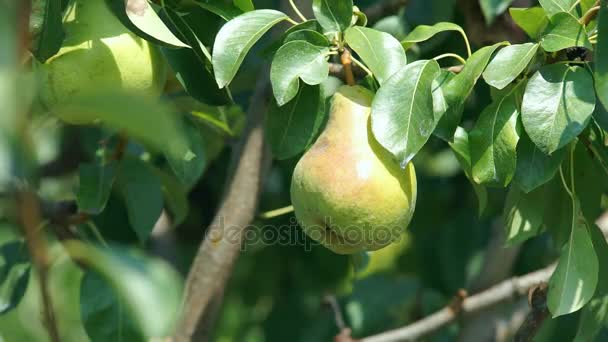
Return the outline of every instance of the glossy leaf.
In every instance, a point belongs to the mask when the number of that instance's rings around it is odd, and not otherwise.
[[[448,31],[456,31],[464,35],[464,30],[458,25],[453,23],[447,22],[441,22],[432,26],[426,25],[420,25],[416,27],[413,31],[409,33],[401,43],[406,50],[415,44],[420,42],[425,41],[431,38],[437,34]]]
[[[373,133],[382,146],[392,153],[401,165],[405,166],[424,145],[432,133],[439,119],[434,110],[433,83],[440,72],[439,65],[433,60],[421,60],[408,65],[393,75],[378,91],[372,103],[371,125]]]
[[[126,158],[121,161],[117,183],[124,199],[128,213],[129,223],[142,243],[147,240],[157,220],[161,214],[163,207],[163,199],[160,181],[150,166],[141,160],[132,158]]]
[[[285,37],[283,43],[300,40],[300,41],[304,41],[316,46],[321,47],[329,47],[330,43],[326,36],[323,35],[316,31],[307,29],[297,30],[299,31],[292,32]]]
[[[88,266],[90,273],[86,274],[83,279],[81,294],[81,314],[85,327],[96,327],[103,336],[110,332],[104,331],[96,324],[107,319],[112,319],[118,310],[124,310],[129,316],[138,332],[145,337],[165,337],[172,333],[179,314],[182,285],[179,275],[163,261],[128,252],[117,247],[100,249],[77,241],[70,241],[64,245],[71,256],[80,262]],[[120,325],[113,325],[108,328],[113,330],[115,334],[119,334]],[[112,338],[103,340],[117,340]]]
[[[518,120],[519,112],[519,107],[517,102],[518,88],[514,88],[510,93],[489,105],[480,115],[474,128],[470,133],[472,172],[473,178],[477,183],[504,187],[510,183],[515,173],[516,167],[516,149],[519,138]]]
[[[212,62],[217,83],[221,89],[229,84],[238,70],[246,55],[254,44],[269,30],[275,25],[280,22],[288,18],[284,13],[274,10],[266,9],[264,10],[256,10],[245,13],[231,20],[223,26],[216,37],[213,50]]]
[[[167,47],[189,47],[186,43],[182,41],[177,37],[172,32],[159,17],[147,0],[110,0],[109,5],[120,21],[128,28],[139,36],[154,43],[160,44]]]
[[[556,174],[567,152],[567,148],[563,148],[556,151],[552,154],[548,155],[541,151],[530,139],[527,134],[523,134],[519,142],[517,150],[517,166],[514,180],[525,193],[529,193],[540,186],[550,181]]]
[[[37,24],[40,30],[33,38],[31,49],[34,56],[39,61],[43,63],[58,52],[62,45],[65,35],[63,27],[63,20],[62,2],[59,0],[46,0],[44,3],[44,10],[40,14],[40,18],[32,18],[40,20]]]
[[[311,85],[317,85],[323,82],[328,77],[329,71],[329,65],[327,62],[327,55],[329,49],[316,46],[304,41],[298,41],[287,42],[278,50],[273,59],[270,72],[270,78],[274,95],[278,105],[281,106],[292,100],[298,93],[300,79],[305,83]]]
[[[544,9],[541,7],[532,7],[528,8],[510,8],[509,11],[511,16],[514,21],[521,29],[525,31],[528,36],[533,39],[538,39],[548,25],[549,21]]]
[[[544,9],[549,17],[553,17],[555,15],[563,12],[567,13],[570,12],[577,0],[539,0],[540,4]]]
[[[26,291],[30,276],[30,272],[31,266],[27,252],[27,248],[24,241],[10,241],[0,245],[0,316],[7,313],[16,307],[24,296]]]
[[[543,67],[533,75],[526,87],[522,105],[522,120],[526,131],[533,142],[546,154],[550,154],[567,144],[583,131],[590,119],[595,107],[595,95],[587,91],[593,87],[593,80],[588,71],[581,67],[573,67],[563,64],[554,64]]]
[[[543,222],[543,219],[547,202],[545,200],[546,192],[544,187],[539,188],[529,193],[525,193],[516,186],[511,186],[506,201],[503,216],[505,226],[507,234],[506,237],[506,245],[512,245],[521,243],[532,237],[537,235]]]
[[[112,162],[104,165],[94,164],[81,164],[79,167],[79,186],[76,198],[79,211],[93,215],[97,215],[103,211],[109,198],[116,175],[116,163]]]
[[[196,5],[203,9],[215,14],[220,17],[225,21],[229,21],[235,18],[244,13],[244,11],[237,7],[232,3],[224,1],[220,1],[206,2],[196,1]]]
[[[506,11],[506,10],[514,0],[480,0],[479,3],[486,22],[486,23],[490,24],[494,22],[495,18],[501,14]]]
[[[527,67],[535,55],[538,49],[538,44],[530,43],[513,45],[505,47],[498,52],[488,65],[483,74],[484,80],[490,85],[498,89],[503,89],[517,78]]]
[[[326,32],[338,32],[346,30],[350,26],[353,14],[353,0],[347,0],[333,1],[331,0],[313,0],[312,2],[313,12],[315,17]]]
[[[585,305],[592,297],[595,291],[598,279],[598,259],[594,249],[589,230],[590,228],[583,215],[580,209],[580,204],[576,200],[574,208],[574,216],[572,219],[569,241],[562,249],[557,267],[549,282],[549,288],[547,298],[547,305],[553,317],[564,315],[577,311]]]
[[[583,47],[588,49],[592,49],[591,43],[589,41],[584,27],[573,15],[566,13],[558,13],[550,19],[550,22],[541,39],[540,43],[543,49],[548,52],[553,52],[572,47]]]
[[[595,60],[594,71],[595,85],[598,98],[605,108],[608,108],[608,63],[605,62],[608,60],[608,4],[606,1],[602,1],[600,7],[598,26],[598,34],[597,43],[595,49]]]
[[[395,38],[389,34],[372,29],[363,27],[356,26],[348,29],[345,33],[345,39],[348,45],[360,56],[363,61],[370,69],[380,84],[384,84],[393,74],[405,67],[407,60],[405,52],[403,48]]]
[[[323,122],[325,114],[325,99],[321,86],[315,86],[303,85],[298,92],[295,98],[284,106],[278,106],[275,102],[271,105],[266,122],[266,134],[270,143],[274,156],[278,159],[286,159],[292,157],[305,150],[314,140]]]
[[[434,134],[447,141],[451,140],[457,127],[460,123],[463,113],[465,100],[469,97],[477,81],[482,74],[490,60],[495,50],[506,43],[498,43],[494,45],[481,48],[469,57],[462,71],[443,84],[442,89],[444,96],[448,106],[448,109],[438,124]]]
[[[481,217],[487,206],[488,199],[487,188],[473,181],[472,174],[472,169],[470,151],[471,151],[468,134],[462,127],[458,127],[454,135],[453,141],[448,143],[449,144],[461,166],[466,176],[470,181],[477,196],[478,202],[478,215]]]

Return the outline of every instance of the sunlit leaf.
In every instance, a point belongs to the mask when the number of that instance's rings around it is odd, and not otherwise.
[[[591,43],[590,43],[584,26],[573,16],[567,13],[559,13],[552,17],[548,26],[543,34],[540,43],[543,49],[548,52],[553,52],[572,47],[583,47],[588,49],[592,49]]]
[[[313,0],[312,4],[315,17],[326,32],[336,32],[343,31],[350,26],[353,13],[353,0],[347,0],[334,1],[330,0]]]
[[[498,89],[503,89],[518,77],[523,72],[534,57],[538,49],[538,44],[530,43],[518,44],[505,47],[496,54],[487,67],[483,74],[484,80],[490,85]]]
[[[538,39],[547,26],[549,21],[543,8],[539,7],[532,7],[528,8],[510,8],[509,11],[512,18],[517,25],[523,30],[524,30],[529,37],[534,39]]]

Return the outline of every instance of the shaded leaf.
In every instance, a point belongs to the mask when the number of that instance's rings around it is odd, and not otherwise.
[[[598,23],[598,35],[595,53],[594,77],[596,90],[598,98],[605,108],[608,108],[608,63],[604,62],[608,59],[608,4],[606,1],[602,1],[600,5],[600,9]]]
[[[478,216],[482,216],[487,206],[488,197],[487,193],[487,189],[483,186],[473,181],[472,174],[472,169],[470,152],[469,135],[462,127],[458,127],[454,135],[453,141],[449,143],[466,176],[470,181],[477,196],[478,202]]]
[[[112,187],[116,174],[116,163],[112,162],[104,165],[96,164],[80,164],[79,169],[79,186],[76,198],[79,211],[93,215],[97,215],[103,211],[110,196]]]
[[[487,67],[483,74],[484,80],[490,85],[498,89],[503,89],[518,77],[527,67],[535,55],[538,49],[538,44],[530,43],[518,44],[505,47],[496,54]]]
[[[328,77],[329,71],[329,65],[326,60],[329,49],[316,46],[304,41],[299,40],[286,43],[278,50],[273,59],[270,72],[270,78],[274,95],[278,105],[281,106],[292,100],[298,93],[300,79],[305,83],[311,85],[317,85],[323,82]]]
[[[184,222],[188,214],[189,210],[188,194],[186,188],[174,177],[168,173],[156,170],[161,183],[164,201],[172,217],[171,223],[174,228]]]
[[[39,24],[40,26],[40,30],[34,37],[31,48],[34,56],[39,61],[43,63],[58,52],[62,45],[65,35],[63,27],[63,8],[61,0],[46,0],[44,6]]]
[[[433,88],[433,83],[440,72],[439,66],[435,60],[421,60],[408,65],[390,78],[378,91],[372,103],[371,124],[372,130],[379,143],[392,153],[401,165],[405,166],[424,145],[432,133],[438,120],[434,107]]]
[[[524,242],[526,240],[537,235],[543,222],[545,211],[546,203],[545,199],[546,193],[544,186],[526,194],[516,186],[511,186],[506,200],[503,217],[507,234],[506,241],[506,245],[512,245]]]
[[[572,218],[571,229],[569,240],[562,250],[557,267],[549,282],[549,287],[547,299],[547,305],[552,315],[556,317],[578,311],[591,299],[595,291],[598,279],[598,259],[594,249],[589,230],[589,226],[581,212],[577,199],[573,207],[574,214]]]
[[[188,147],[188,152],[180,158],[170,154],[167,155],[167,160],[173,171],[181,182],[188,187],[194,185],[202,175],[206,167],[207,163],[204,146],[204,142],[200,131],[193,121],[188,120],[184,120],[183,129],[182,133],[187,141]]]
[[[160,181],[150,166],[141,160],[132,158],[126,158],[121,161],[117,183],[124,199],[128,213],[129,223],[136,233],[139,239],[142,243],[147,240],[157,220],[161,214],[163,207],[163,199]]]
[[[238,8],[244,12],[253,11],[255,8],[253,2],[252,4],[252,0],[233,0],[233,4]]]
[[[31,266],[27,252],[27,249],[24,241],[10,241],[0,246],[0,316],[16,308],[25,294],[29,280]]]
[[[407,63],[407,59],[404,50],[400,44],[394,37],[389,34],[372,29],[363,27],[356,26],[348,29],[345,33],[345,39],[349,46],[361,57],[363,61],[370,69],[380,84],[384,84],[394,73],[402,69]]]
[[[540,7],[532,7],[528,8],[510,8],[509,11],[512,18],[517,25],[532,39],[538,39],[545,29],[549,22],[549,21],[544,9]]]
[[[116,322],[114,315],[120,310],[121,302],[124,310],[130,317],[138,333],[146,337],[165,337],[172,333],[179,314],[182,285],[179,275],[172,268],[162,261],[131,253],[117,247],[101,249],[76,241],[69,241],[65,245],[71,256],[80,262],[88,266],[90,270],[85,275],[82,281],[81,298],[81,316],[85,327],[95,328],[86,332],[97,332],[103,336],[89,336],[95,340],[109,341],[118,339],[99,339],[95,337],[104,337],[108,334],[119,335],[120,324],[110,326],[104,325],[111,331],[104,331],[99,323],[105,321]]]
[[[303,29],[291,33],[286,36],[283,42],[286,43],[291,41],[295,41],[299,40],[304,41],[316,46],[321,47],[329,47],[330,43],[326,36],[323,35],[316,31],[307,29]]]
[[[278,23],[288,18],[284,13],[274,10],[267,9],[263,10],[256,10],[245,13],[231,20],[222,27],[217,35],[213,48],[212,62],[216,80],[220,88],[222,88],[229,84],[238,70],[246,55],[254,44],[269,30]]]
[[[346,30],[350,26],[353,14],[353,0],[347,0],[333,1],[331,0],[313,0],[312,6],[314,15],[315,17],[326,32],[338,32]]]
[[[286,159],[292,157],[305,150],[314,140],[324,119],[325,111],[325,99],[321,86],[315,86],[303,85],[298,92],[295,98],[283,106],[279,106],[275,103],[272,104],[267,117],[266,124],[266,134],[274,155],[278,159]]]
[[[530,139],[527,134],[523,134],[519,142],[517,150],[517,166],[514,180],[525,193],[529,193],[540,186],[548,182],[554,177],[566,155],[567,148],[563,148],[556,151],[550,156],[541,151]]]
[[[575,17],[567,13],[558,13],[550,19],[550,22],[541,39],[540,43],[543,49],[548,52],[553,52],[572,47],[583,47],[588,49],[592,49],[592,47],[584,27]]]
[[[442,89],[444,96],[448,106],[448,109],[439,122],[434,134],[443,139],[449,141],[453,138],[454,132],[460,123],[463,113],[465,100],[469,97],[477,81],[485,69],[492,55],[499,47],[506,43],[497,43],[497,44],[479,49],[469,57],[462,71],[443,84]]]
[[[595,96],[587,90],[593,87],[593,80],[590,74],[584,68],[562,64],[554,64],[545,66],[535,73],[527,84],[522,105],[522,120],[526,131],[533,142],[546,154],[550,154],[572,141],[577,135],[581,133],[588,123],[595,108]]]
[[[479,3],[487,25],[493,23],[495,18],[501,14],[506,11],[506,10],[514,0],[480,0]]]
[[[470,133],[472,170],[473,179],[478,183],[504,187],[510,183],[515,173],[516,167],[516,149],[519,138],[518,120],[519,112],[519,107],[517,102],[519,85],[505,96],[489,105],[480,115],[474,128]]]

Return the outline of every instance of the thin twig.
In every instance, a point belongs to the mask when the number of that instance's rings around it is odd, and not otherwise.
[[[334,319],[337,327],[341,331],[347,328],[341,309],[337,300],[335,296],[330,294],[331,295],[326,295],[324,298],[324,302],[329,305],[334,315]]]
[[[530,288],[548,280],[555,269],[555,265],[551,265],[547,267],[520,277],[514,277],[504,281],[484,291],[463,300],[462,304],[462,308],[460,312],[456,312],[448,306],[429,316],[407,326],[361,339],[362,342],[382,342],[405,341],[412,341],[420,339],[432,333],[454,321],[461,314],[465,315],[483,310],[509,300],[526,295]]]
[[[57,324],[53,309],[52,301],[49,289],[48,274],[50,263],[48,255],[48,247],[42,233],[38,228],[41,221],[40,208],[38,199],[35,193],[26,190],[18,193],[17,198],[19,206],[19,216],[21,220],[21,225],[24,232],[26,242],[29,253],[37,270],[43,307],[44,323],[52,342],[59,342],[60,340]]]

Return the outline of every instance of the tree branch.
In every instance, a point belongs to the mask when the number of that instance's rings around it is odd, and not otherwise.
[[[461,310],[457,313],[449,306],[419,321],[404,327],[392,330],[362,339],[361,342],[377,342],[410,341],[417,340],[426,336],[451,323],[461,314],[465,315],[483,310],[509,300],[526,295],[529,289],[548,280],[555,269],[555,264],[520,277],[514,277],[498,284],[484,291],[463,300]]]
[[[267,70],[263,70],[261,78],[252,96],[248,111],[248,125],[234,151],[235,160],[232,166],[232,176],[228,184],[219,210],[210,226],[192,265],[186,282],[183,315],[175,337],[176,342],[203,341],[201,328],[205,325],[205,320],[211,320],[210,311],[215,311],[219,305],[213,305],[214,299],[220,299],[218,293],[223,290],[239,254],[243,236],[246,228],[255,216],[261,184],[264,155],[263,117],[266,111],[268,87]]]

